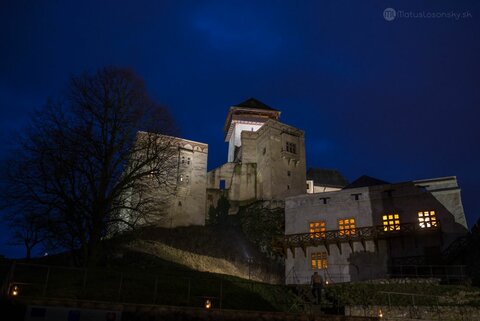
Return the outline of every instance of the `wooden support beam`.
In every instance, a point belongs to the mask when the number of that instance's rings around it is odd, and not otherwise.
[[[324,240],[323,244],[326,249],[328,255],[330,255],[330,245],[325,241]]]
[[[307,256],[307,245],[304,243],[302,243],[301,246],[300,246],[304,254],[305,259]]]
[[[353,241],[350,239],[348,242],[348,243],[350,246],[352,253],[354,252]]]
[[[363,247],[364,251],[365,253],[366,251],[366,242],[365,238],[361,238],[361,243]]]

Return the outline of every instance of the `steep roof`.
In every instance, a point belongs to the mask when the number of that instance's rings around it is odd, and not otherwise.
[[[391,184],[382,180],[365,175],[363,175],[345,187],[343,188],[345,189],[363,187],[367,187],[371,186],[380,185]]]
[[[339,171],[333,169],[313,168],[309,168],[307,172],[307,180],[313,180],[315,185],[335,187],[343,187],[349,184],[348,182]]]
[[[249,108],[256,109],[273,111],[279,111],[277,110],[272,108],[256,99],[252,97],[252,98],[247,99],[247,100],[236,105],[233,106],[236,107]]]

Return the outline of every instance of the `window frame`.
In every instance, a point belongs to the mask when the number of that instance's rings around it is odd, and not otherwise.
[[[325,239],[326,235],[326,221],[322,220],[318,220],[320,221],[315,221],[309,222],[308,229],[309,227],[310,238],[313,239]],[[317,226],[314,225],[317,224]]]
[[[286,151],[293,154],[297,154],[297,152],[296,148],[297,144],[292,142],[286,142]]]
[[[312,252],[310,256],[310,266],[311,270],[324,270],[328,269],[328,253],[325,251],[319,251],[317,252]]]
[[[425,229],[434,228],[438,227],[438,221],[435,210],[427,210],[425,211],[418,211],[417,214],[417,218],[419,226],[421,229]]]
[[[338,223],[339,235],[341,236],[352,235],[356,235],[356,230],[357,226],[356,225],[356,221],[354,217],[350,217],[348,218],[344,218],[338,219]]]
[[[382,219],[383,227],[385,232],[395,231],[399,231],[401,229],[400,216],[398,213],[390,213],[382,215]]]

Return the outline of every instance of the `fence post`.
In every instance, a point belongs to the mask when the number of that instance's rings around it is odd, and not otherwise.
[[[439,306],[439,296],[435,297],[437,298],[436,302],[437,304],[436,309],[437,307],[437,314],[439,321],[441,318],[441,316]]]
[[[50,271],[50,267],[48,267],[47,270],[47,272],[44,286],[43,291],[43,292],[42,296],[44,297],[46,296],[46,292],[49,280]]]
[[[84,270],[83,286],[83,291],[86,296],[86,291],[87,275],[87,271],[88,271],[86,267]]]
[[[9,294],[11,284],[14,279],[14,275],[16,263],[14,260],[11,265],[10,270],[6,278],[5,278],[2,290],[3,293],[1,294],[5,294],[7,296],[10,294],[10,292]]]
[[[154,291],[153,300],[153,304],[156,304],[157,295],[158,287],[158,275],[155,279]]]
[[[220,310],[222,309],[223,293],[223,281],[220,281],[220,305],[219,303]]]
[[[118,291],[118,297],[119,301],[121,299],[121,295],[123,280],[123,271],[120,275],[120,279]]]

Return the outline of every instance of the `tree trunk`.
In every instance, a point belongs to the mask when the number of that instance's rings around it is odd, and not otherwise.
[[[31,258],[31,253],[32,247],[27,244],[25,244],[26,248],[26,259],[28,262]]]

